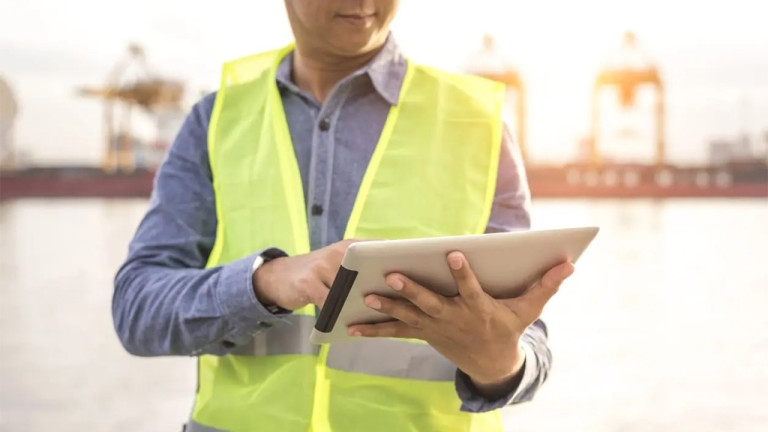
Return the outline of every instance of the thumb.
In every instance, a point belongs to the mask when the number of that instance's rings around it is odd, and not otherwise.
[[[325,302],[329,293],[329,289],[325,284],[321,283],[317,283],[312,285],[310,289],[310,295],[311,303],[322,309]]]
[[[520,309],[521,315],[529,316],[531,313],[538,317],[546,304],[554,294],[556,294],[562,282],[574,273],[575,268],[571,262],[564,262],[552,268],[545,273],[539,281],[532,286],[518,298],[514,299]]]

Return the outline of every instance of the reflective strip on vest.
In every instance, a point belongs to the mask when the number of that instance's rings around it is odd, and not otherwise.
[[[456,369],[454,365],[428,344],[418,341],[387,339],[369,339],[357,342],[333,344],[329,346],[326,366],[338,370],[361,373],[369,375],[432,381],[448,381],[453,382]]]
[[[456,367],[428,344],[418,341],[390,339],[368,339],[356,342],[329,345],[326,366],[338,370],[380,376],[435,381],[453,381]],[[315,322],[314,317],[305,315],[290,315],[284,318],[287,322],[255,335],[249,344],[239,346],[230,351],[230,354],[242,356],[259,356],[301,354],[318,355],[319,345],[310,344],[308,340]]]
[[[244,356],[265,356],[295,354],[302,354],[317,355],[319,351],[319,346],[310,343],[309,339],[315,323],[315,316],[292,314],[284,318],[285,322],[277,324],[273,327],[256,334],[248,344],[239,346],[230,351],[230,354]]]

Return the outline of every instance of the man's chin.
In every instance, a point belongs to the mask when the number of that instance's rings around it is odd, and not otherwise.
[[[379,41],[371,39],[358,41],[350,40],[337,44],[333,47],[336,54],[347,57],[354,57],[364,55],[380,48],[384,41]]]

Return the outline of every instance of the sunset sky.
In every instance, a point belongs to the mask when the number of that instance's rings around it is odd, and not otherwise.
[[[458,71],[478,46],[484,33],[494,34],[503,53],[516,64],[528,87],[530,153],[534,158],[560,160],[573,156],[577,141],[588,133],[591,82],[608,54],[619,45],[625,30],[634,30],[646,51],[657,61],[667,88],[667,139],[670,159],[696,161],[706,158],[706,144],[711,138],[732,137],[744,130],[756,137],[768,132],[768,5],[759,0],[733,0],[726,2],[667,0],[626,1],[606,0],[473,1],[403,0],[392,30],[401,46],[414,61]],[[222,61],[280,46],[291,40],[282,0],[254,1],[187,2],[168,0],[118,2],[101,0],[39,1],[0,0],[0,75],[13,86],[22,109],[16,125],[16,142],[18,149],[39,163],[97,163],[102,156],[101,107],[97,101],[77,98],[75,87],[101,84],[130,41],[144,45],[150,65],[162,75],[187,81],[191,103],[204,91],[215,90]],[[651,147],[631,150],[650,155]]]

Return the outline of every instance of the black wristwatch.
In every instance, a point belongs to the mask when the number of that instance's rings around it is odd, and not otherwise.
[[[270,248],[261,253],[254,261],[252,267],[252,277],[260,266],[276,258],[288,256],[286,253],[279,249],[275,248]],[[279,315],[290,314],[292,311],[283,308],[277,305],[270,305],[268,306],[264,306],[268,312],[274,315]]]

